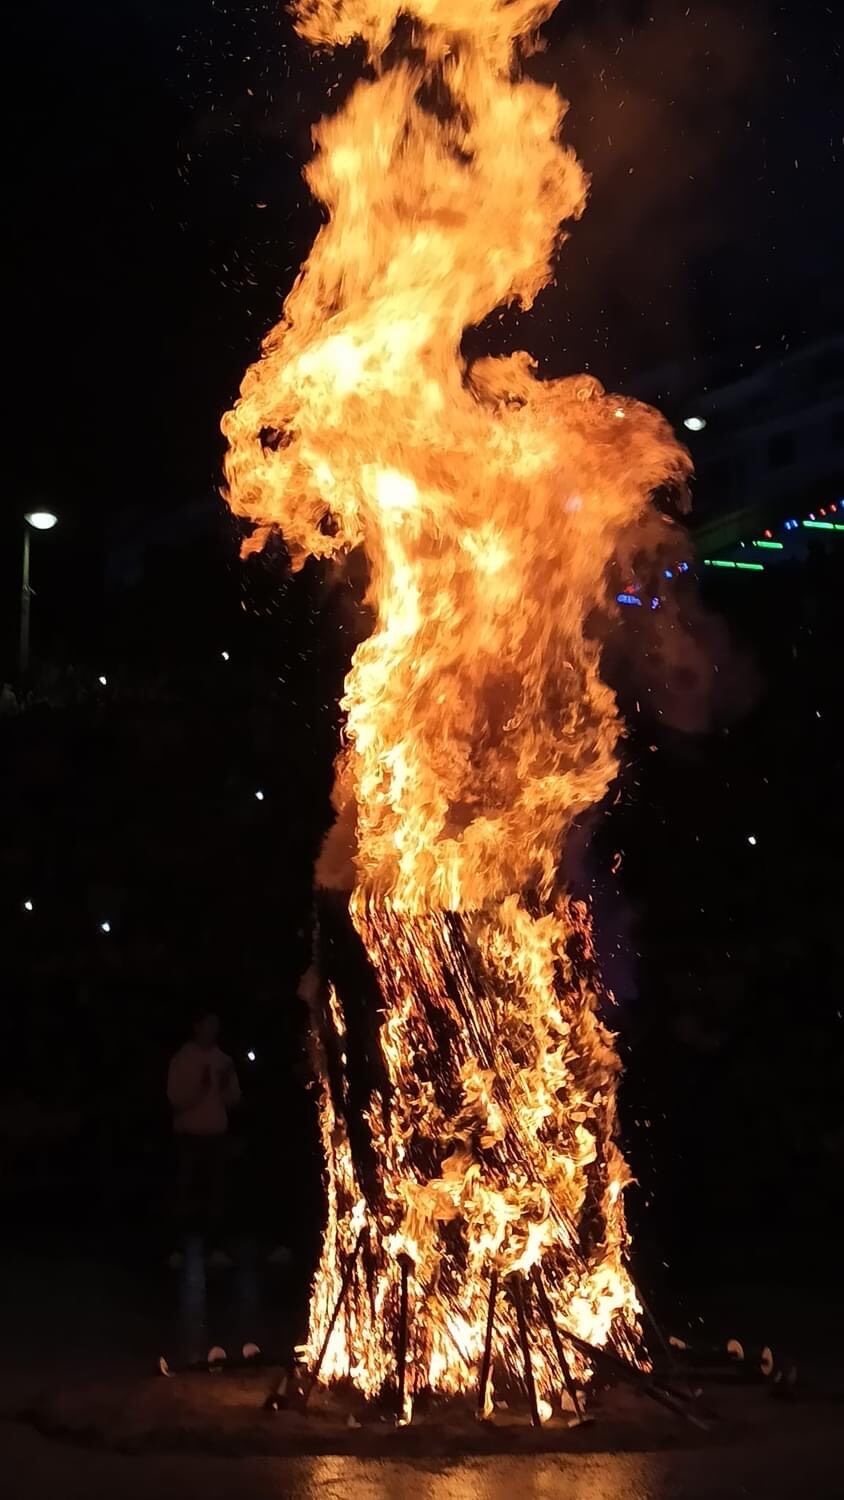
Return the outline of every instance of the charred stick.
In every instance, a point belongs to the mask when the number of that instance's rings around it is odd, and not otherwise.
[[[654,1333],[663,1353],[669,1375],[676,1378],[680,1375],[677,1358],[661,1327],[638,1285],[634,1281],[633,1286],[646,1318]]]
[[[318,1356],[303,1393],[303,1407],[307,1405],[320,1373],[334,1328],[341,1309],[347,1295],[356,1263],[366,1232],[362,1229],[347,1261],[340,1288]]]
[[[533,1275],[541,1308],[550,1333],[567,1392],[573,1404],[575,1412],[579,1419],[583,1420],[584,1413],[581,1405],[580,1396],[566,1357],[542,1276],[539,1264],[534,1267]]]
[[[411,1262],[407,1255],[402,1255],[400,1259],[401,1279],[397,1358],[397,1400],[395,1418],[397,1425],[403,1425],[408,1419],[406,1412],[406,1382],[408,1338],[409,1292],[409,1277]]]
[[[670,1394],[656,1384],[650,1374],[610,1351],[590,1344],[569,1330],[558,1326],[558,1332],[562,1340],[568,1343],[591,1360],[601,1362],[638,1388],[651,1399],[703,1430],[707,1430],[707,1424],[678,1400],[676,1394]]]
[[[541,1424],[529,1342],[523,1283],[521,1272],[510,1277],[508,1287],[516,1312],[519,1336],[524,1366],[524,1376],[530,1411],[532,1427],[539,1428]]]
[[[479,1382],[477,1414],[478,1420],[485,1420],[491,1412],[491,1391],[490,1387],[495,1310],[498,1288],[499,1271],[493,1267],[490,1278],[488,1306],[484,1348]]]
[[[647,1381],[640,1386],[642,1393],[677,1416],[682,1417],[692,1425],[703,1431],[709,1431],[709,1423],[694,1412],[685,1404],[688,1400],[688,1396],[671,1394]]]

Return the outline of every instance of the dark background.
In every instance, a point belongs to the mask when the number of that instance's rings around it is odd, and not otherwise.
[[[124,0],[123,4],[17,6],[5,27],[14,76],[9,90],[7,412],[2,517],[0,677],[14,683],[22,512],[37,503],[57,509],[61,526],[33,540],[33,674],[29,706],[0,719],[0,932],[3,956],[0,1118],[5,1190],[22,1222],[90,1211],[139,1215],[160,1198],[167,1125],[162,1068],[199,996],[222,1008],[244,1083],[254,1174],[248,1185],[268,1229],[306,1246],[319,1201],[295,982],[309,955],[311,861],[326,823],[340,684],[361,623],[351,590],[327,584],[311,566],[291,584],[277,555],[239,563],[237,532],[217,494],[222,448],[218,426],[321,221],[299,177],[314,120],[342,100],[360,57],[314,57],[298,42],[280,5]],[[618,790],[598,816],[578,877],[592,892],[626,1060],[624,1130],[639,1186],[630,1199],[645,1278],[753,1263],[761,1274],[792,1275],[797,1247],[818,1236],[841,1197],[840,697],[837,666],[840,566],[826,561],[764,578],[752,595],[733,580],[690,577],[682,610],[721,683],[693,731],[638,703],[654,641],[624,618],[606,661],[632,725]],[[589,368],[613,388],[669,360],[687,368],[715,356],[739,372],[841,325],[840,18],[825,4],[592,3],[562,5],[531,68],[572,100],[568,134],[594,176],[591,205],[562,254],[557,280],[528,317],[511,315],[472,335],[473,345],[532,348],[548,375]]]

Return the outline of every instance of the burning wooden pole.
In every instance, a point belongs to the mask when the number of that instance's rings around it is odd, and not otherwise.
[[[492,1353],[494,1330],[495,1310],[498,1290],[499,1276],[497,1268],[492,1268],[490,1280],[484,1347],[478,1391],[477,1420],[487,1420],[492,1412]]]
[[[408,1425],[411,1414],[411,1404],[406,1391],[409,1311],[409,1276],[412,1263],[408,1255],[402,1255],[399,1262],[401,1275],[397,1357],[397,1391],[395,1420],[397,1426]]]
[[[534,1267],[533,1276],[541,1309],[550,1333],[567,1392],[572,1403],[576,1415],[581,1422],[585,1420],[585,1413],[582,1407],[580,1395],[570,1369],[548,1297],[539,1265]]]
[[[508,1290],[516,1312],[519,1340],[522,1354],[525,1384],[531,1416],[531,1425],[536,1428],[541,1427],[541,1421],[531,1356],[523,1280],[522,1273],[518,1272],[508,1279]]]
[[[594,1364],[602,1364],[653,1401],[702,1430],[706,1431],[710,1428],[708,1422],[688,1408],[692,1398],[684,1393],[666,1389],[655,1382],[649,1373],[607,1349],[592,1345],[571,1331],[558,1326],[557,1330],[561,1339],[570,1345]]]
[[[365,1237],[365,1231],[363,1228],[359,1233],[352,1251],[348,1258],[339,1290],[317,1358],[311,1370],[303,1392],[303,1408],[307,1405],[320,1373],[335,1326],[338,1317],[349,1290],[356,1263]]]

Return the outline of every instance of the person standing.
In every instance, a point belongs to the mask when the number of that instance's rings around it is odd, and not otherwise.
[[[204,1234],[210,1265],[222,1267],[232,1263],[220,1244],[225,1211],[226,1178],[229,1149],[229,1112],[240,1100],[241,1092],[233,1061],[218,1045],[220,1025],[218,1015],[206,1009],[195,1016],[192,1038],[170,1059],[166,1092],[172,1111],[178,1158],[177,1212],[183,1230],[194,1226]],[[181,1264],[181,1252],[177,1251],[170,1257],[173,1268]]]

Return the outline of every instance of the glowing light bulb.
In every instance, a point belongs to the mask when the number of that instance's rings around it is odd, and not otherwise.
[[[694,415],[684,419],[684,425],[688,431],[699,432],[705,429],[707,425],[706,418]]]
[[[102,674],[98,676],[98,681],[100,685],[105,686],[107,685],[107,677]]]
[[[100,931],[105,934],[109,934],[111,931],[111,923],[107,920],[103,920],[99,925]]]
[[[255,791],[255,798],[259,801],[263,801],[265,795],[262,790],[259,789]]]
[[[249,1061],[254,1063],[256,1060],[256,1053],[251,1049],[247,1051],[247,1058]]]
[[[23,903],[23,909],[30,913],[34,911],[34,905],[31,899],[26,899]]]
[[[757,844],[757,838],[753,835],[749,835],[747,839],[748,844],[755,847]]]
[[[221,657],[224,661],[228,662],[230,658],[230,654],[226,649],[221,652]]]

